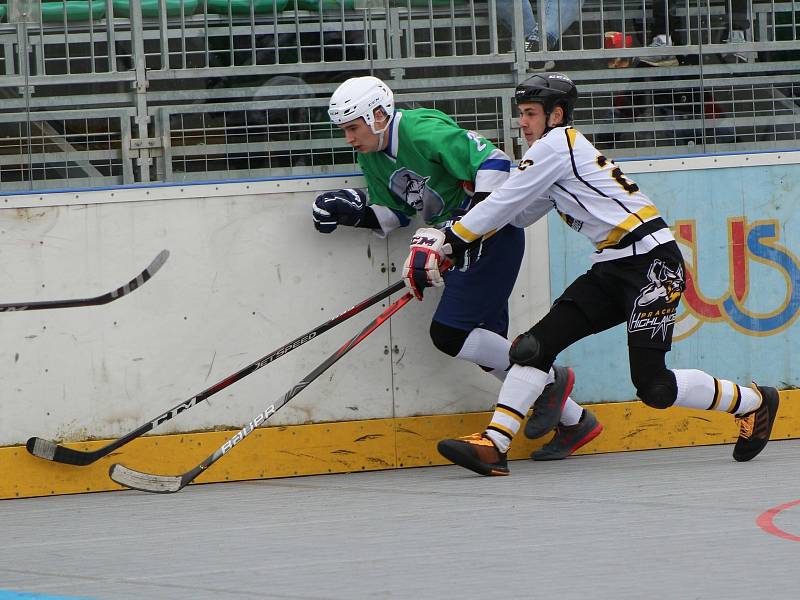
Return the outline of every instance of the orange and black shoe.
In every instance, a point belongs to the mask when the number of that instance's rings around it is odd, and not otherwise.
[[[754,386],[762,397],[762,402],[758,409],[747,414],[737,418],[740,428],[740,432],[733,451],[733,458],[737,461],[742,462],[749,461],[760,453],[768,443],[778,409],[779,399],[778,391],[774,387]]]
[[[507,454],[499,451],[492,441],[480,433],[470,435],[456,439],[448,439],[440,441],[437,446],[438,453],[453,463],[485,476],[500,475],[510,475],[507,463]]]
[[[537,461],[560,460],[569,456],[579,448],[596,438],[603,431],[603,426],[590,411],[585,408],[578,423],[572,426],[566,426],[559,423],[554,438],[539,450],[533,452],[531,458]]]

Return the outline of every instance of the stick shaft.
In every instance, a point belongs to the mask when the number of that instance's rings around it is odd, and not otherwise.
[[[402,289],[404,285],[402,281],[398,281],[355,305],[342,313],[298,337],[185,401],[175,406],[132,431],[96,450],[88,452],[72,449],[38,437],[33,437],[28,440],[26,446],[29,452],[35,456],[51,461],[80,466],[84,466],[92,463],[145,434],[181,413],[190,409],[215,394],[304,344]]]
[[[342,346],[288,391],[276,402],[254,417],[248,424],[229,439],[218,449],[190,471],[178,476],[161,476],[138,472],[118,464],[113,464],[108,472],[111,479],[124,486],[143,491],[158,493],[173,493],[179,491],[231,450],[254,430],[262,424],[323,373],[379,327],[413,298],[412,293],[406,293],[390,305],[360,332]]]
[[[62,300],[36,301],[0,304],[0,312],[18,312],[36,310],[92,306],[105,304],[127,295],[148,281],[163,265],[169,255],[168,250],[162,250],[146,269],[126,284],[112,291],[93,297]]]

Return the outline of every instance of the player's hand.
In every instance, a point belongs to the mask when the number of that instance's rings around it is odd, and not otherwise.
[[[479,260],[482,254],[483,236],[472,242],[467,242],[453,232],[452,227],[455,223],[459,221],[463,214],[456,214],[452,219],[444,223],[445,245],[450,245],[450,250],[448,256],[452,263],[453,268],[463,271],[467,270]]]
[[[464,253],[459,257],[453,257],[454,263],[454,267],[461,271],[466,271],[478,261],[482,255],[483,247],[483,239],[479,238],[476,242],[469,244]]]
[[[338,225],[357,226],[364,217],[366,209],[366,193],[359,189],[342,189],[340,190],[326,192],[317,196],[313,204],[312,213],[315,228],[322,233],[332,233]]]
[[[444,283],[440,270],[450,248],[445,242],[445,235],[443,231],[432,228],[419,228],[411,239],[410,252],[403,266],[402,276],[406,285],[418,300],[422,300],[425,288],[430,286],[441,287]]]

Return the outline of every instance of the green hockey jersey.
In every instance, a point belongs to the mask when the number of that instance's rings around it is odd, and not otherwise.
[[[462,129],[450,117],[438,110],[421,108],[396,112],[387,131],[388,143],[386,150],[358,154],[358,163],[367,181],[370,204],[388,208],[397,218],[395,225],[407,225],[412,217],[419,213],[426,224],[435,225],[451,219],[456,211],[467,206],[472,192],[491,191],[502,184],[510,171],[510,160],[506,155],[478,133]],[[379,217],[384,232],[388,234],[387,219]]]

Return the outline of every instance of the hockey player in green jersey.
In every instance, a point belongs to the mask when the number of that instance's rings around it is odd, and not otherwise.
[[[313,207],[314,226],[322,233],[331,233],[340,225],[369,228],[382,236],[419,218],[428,226],[441,227],[456,220],[506,180],[511,169],[508,156],[479,134],[462,129],[447,114],[431,109],[395,110],[393,93],[384,82],[374,76],[347,79],[332,95],[329,105],[329,117],[343,131],[346,140],[358,153],[358,162],[367,183],[367,189],[345,189],[323,193],[316,198]],[[426,286],[447,282],[430,327],[430,336],[435,346],[448,355],[475,363],[502,381],[509,367],[508,303],[521,263],[524,250],[524,231],[509,224],[466,254],[458,267],[436,276],[437,281],[416,281],[409,273],[421,271],[407,264],[404,268],[404,279],[417,298],[421,299]],[[555,366],[548,373],[547,386],[536,402],[534,413],[526,428],[536,438],[555,429],[561,415],[580,415],[582,408],[569,398],[575,375],[570,368]]]

